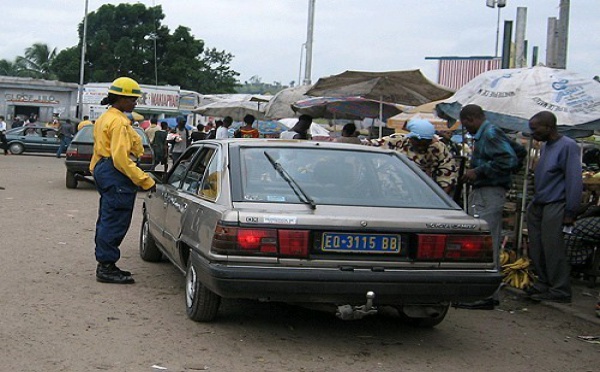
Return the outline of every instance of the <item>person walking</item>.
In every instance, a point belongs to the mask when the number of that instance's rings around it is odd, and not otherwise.
[[[75,133],[74,127],[69,119],[66,119],[63,123],[59,122],[59,125],[57,129],[58,137],[60,141],[60,144],[56,154],[56,158],[61,158],[61,154],[67,149],[72,140]]]
[[[512,173],[519,165],[519,159],[513,148],[513,145],[504,132],[487,120],[481,106],[470,104],[463,107],[460,113],[460,120],[465,129],[473,136],[474,146],[469,168],[465,172],[461,179],[462,182],[472,184],[472,189],[468,196],[468,213],[473,216],[477,215],[488,223],[492,237],[494,258],[497,268],[500,269],[499,262],[500,245],[502,232],[502,214],[505,202],[505,195],[512,182]],[[458,307],[477,308],[492,308],[499,303],[497,292],[493,297]]]
[[[144,154],[144,150],[140,136],[135,131],[125,113],[133,111],[142,92],[137,82],[129,77],[120,77],[113,81],[108,90],[108,96],[102,100],[101,105],[110,105],[109,109],[99,117],[94,126],[94,147],[90,166],[100,198],[99,208],[95,236],[95,254],[97,262],[96,275],[97,281],[106,283],[127,284],[134,283],[131,273],[118,268],[116,264],[120,257],[120,245],[130,226],[138,187],[144,190],[155,190],[155,182],[150,176],[137,166],[136,159]]]
[[[4,116],[0,116],[0,144],[4,151],[4,155],[8,155],[9,153],[8,144],[6,136],[7,124],[6,124]]]
[[[529,241],[529,254],[537,275],[533,285],[527,291],[532,300],[571,303],[570,265],[566,252],[563,230],[572,228],[582,199],[583,185],[580,149],[574,140],[558,133],[556,116],[547,110],[534,115],[528,122],[534,140],[545,142],[539,159],[534,170],[534,195],[527,211],[527,221]]]

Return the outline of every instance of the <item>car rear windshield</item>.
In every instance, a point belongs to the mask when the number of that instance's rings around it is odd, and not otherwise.
[[[270,148],[242,147],[240,150],[241,194],[238,201],[248,201],[276,203],[302,203],[302,191],[318,205],[339,205],[449,209],[456,209],[455,205],[446,198],[442,197],[443,192],[415,167],[408,165],[409,160],[394,153],[375,151],[356,151],[340,149],[300,148]],[[269,160],[267,155],[300,186],[301,191],[292,187]]]
[[[73,141],[78,142],[86,142],[93,143],[93,126],[85,126],[79,130],[73,140]],[[143,129],[138,127],[134,127],[134,130],[141,136],[143,145],[149,145],[148,139]]]

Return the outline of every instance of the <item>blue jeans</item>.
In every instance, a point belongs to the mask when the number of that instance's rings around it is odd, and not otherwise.
[[[97,189],[100,195],[98,218],[96,223],[95,244],[95,252],[96,260],[100,263],[116,263],[120,258],[120,251],[119,247],[123,240],[130,226],[132,218],[137,190],[137,186],[126,176],[117,170],[114,166],[111,159],[106,158],[99,161],[94,169],[94,177]]]
[[[60,157],[63,152],[67,149],[72,140],[72,137],[68,136],[62,136],[60,139],[60,144],[56,154],[57,157]]]

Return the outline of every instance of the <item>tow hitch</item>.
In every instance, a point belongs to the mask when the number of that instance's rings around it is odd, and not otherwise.
[[[370,315],[374,315],[378,312],[377,308],[373,305],[373,301],[375,297],[375,293],[369,290],[366,294],[366,304],[358,306],[344,305],[338,306],[336,313],[337,317],[343,320],[352,320],[361,319],[366,316]]]

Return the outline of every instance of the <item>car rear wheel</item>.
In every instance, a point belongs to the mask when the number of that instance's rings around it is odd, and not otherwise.
[[[159,262],[162,258],[162,253],[159,249],[154,239],[149,230],[149,223],[146,217],[144,216],[141,229],[140,236],[140,241],[139,250],[140,256],[144,261],[153,262]]]
[[[450,304],[436,306],[436,311],[432,312],[427,312],[431,315],[422,317],[417,317],[413,315],[408,313],[401,307],[397,307],[398,311],[401,321],[406,324],[417,327],[428,328],[434,327],[442,322],[447,314]]]
[[[77,188],[78,182],[74,173],[70,171],[67,171],[66,174],[66,187],[70,189],[74,189]]]
[[[203,286],[199,279],[191,258],[190,258],[187,269],[186,276],[186,311],[189,318],[195,321],[202,322],[207,322],[211,321],[216,317],[221,300],[219,296]]]
[[[22,144],[18,143],[12,143],[9,145],[9,149],[12,154],[17,155],[22,154],[24,151],[24,147]]]

